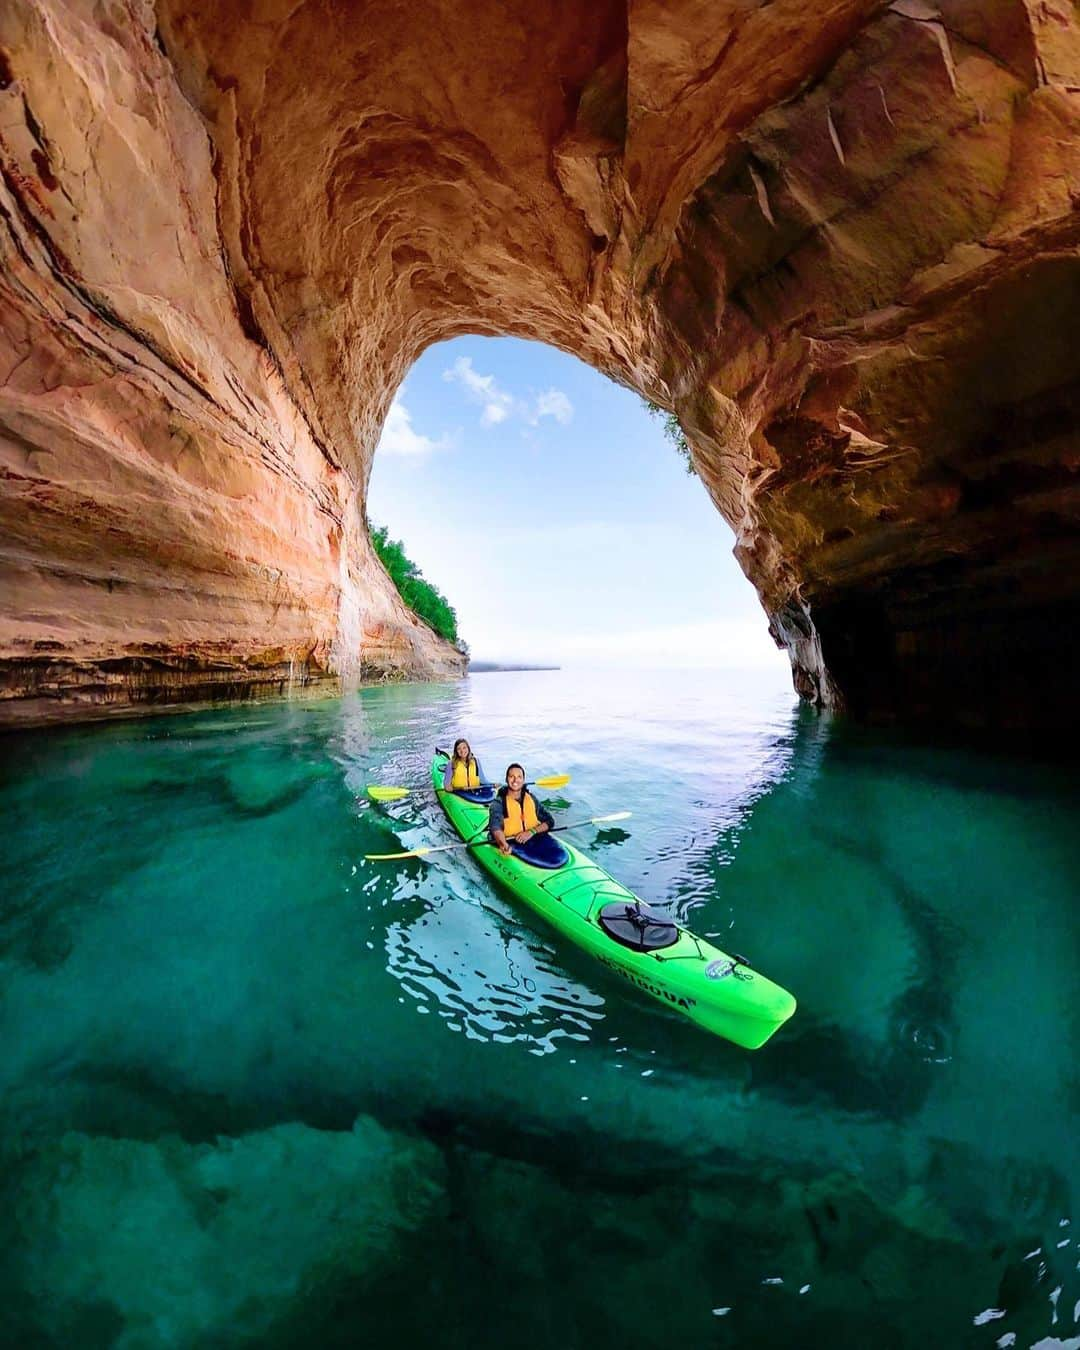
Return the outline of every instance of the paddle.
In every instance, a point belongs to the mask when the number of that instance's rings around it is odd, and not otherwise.
[[[368,797],[377,802],[398,800],[412,792],[427,790],[428,784],[423,788],[396,786],[369,786],[366,790]],[[564,786],[570,782],[570,774],[561,774],[540,779],[526,785],[544,788],[556,788]],[[493,787],[499,785],[484,783],[479,787]]]
[[[380,861],[404,859],[423,856],[427,854],[495,844],[491,839],[475,840],[464,841],[447,845],[427,847],[396,853],[376,855],[365,855],[365,861]],[[558,832],[581,827],[592,824],[624,819],[631,815],[631,811],[622,811],[569,824],[553,827],[548,833]]]

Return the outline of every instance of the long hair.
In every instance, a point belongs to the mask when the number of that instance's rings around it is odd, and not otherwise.
[[[468,750],[468,758],[464,761],[467,765],[468,761],[475,758],[472,753],[470,744],[466,738],[458,738],[454,743],[451,763],[459,762],[460,757],[458,753],[460,745],[465,745]]]

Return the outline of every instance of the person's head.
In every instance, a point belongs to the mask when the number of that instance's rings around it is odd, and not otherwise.
[[[471,749],[468,741],[463,738],[459,738],[454,744],[453,757],[455,761],[458,760],[467,761],[471,756]]]
[[[507,767],[505,779],[508,788],[515,793],[520,792],[524,786],[525,780],[525,772],[522,766],[516,763],[512,763]]]

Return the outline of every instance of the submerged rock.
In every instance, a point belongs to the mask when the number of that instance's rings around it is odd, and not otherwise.
[[[339,1285],[368,1289],[398,1254],[403,1236],[427,1220],[443,1193],[441,1157],[431,1145],[394,1135],[362,1117],[350,1132],[328,1133],[293,1124],[194,1147],[172,1136],[149,1142],[71,1134],[39,1150],[21,1174],[14,1215],[20,1267],[19,1293],[35,1307],[34,1331],[64,1345],[134,1347],[261,1343],[283,1322],[303,1316],[308,1305],[321,1318],[327,1293]]]

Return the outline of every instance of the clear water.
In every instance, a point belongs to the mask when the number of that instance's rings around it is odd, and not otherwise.
[[[4,739],[0,802],[6,823],[0,935],[0,1344],[21,1347],[625,1347],[685,1346],[1080,1347],[1077,1212],[1077,792],[1064,770],[851,731],[805,714],[772,678],[553,672],[477,676],[462,684],[377,688],[338,702],[250,708]],[[360,801],[366,783],[424,783],[431,747],[467,733],[492,773],[519,757],[532,774],[571,772],[562,810],[575,817],[629,808],[631,820],[577,836],[622,881],[795,991],[797,1017],[755,1055],[709,1036],[606,974],[497,892],[465,855],[366,866],[362,854],[448,840],[438,809],[424,792],[387,810]]]

